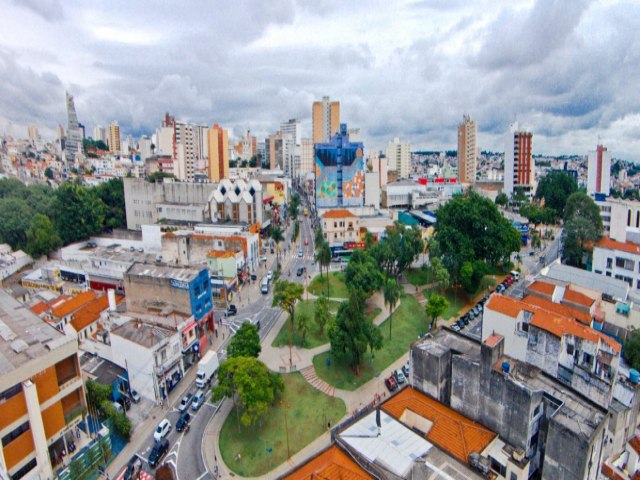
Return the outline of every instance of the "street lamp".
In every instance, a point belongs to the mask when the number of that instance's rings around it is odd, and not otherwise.
[[[290,459],[291,455],[290,454],[290,449],[288,431],[287,413],[288,409],[290,409],[292,405],[289,403],[281,400],[280,403],[284,408],[285,430],[286,437],[287,451],[287,459]]]

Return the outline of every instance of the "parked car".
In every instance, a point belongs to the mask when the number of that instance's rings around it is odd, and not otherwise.
[[[342,257],[338,256],[334,256],[333,258],[332,256],[331,262],[336,263],[341,263],[342,261]]]
[[[385,384],[389,390],[391,392],[392,392],[398,388],[397,382],[396,381],[393,375],[385,379]]]
[[[253,282],[257,281],[257,276],[256,274],[252,274],[250,275],[251,281],[255,281]]]
[[[458,323],[453,323],[450,328],[454,331],[458,332],[460,331],[460,327],[456,324]]]
[[[303,252],[302,248],[299,248],[298,251],[298,257],[301,258],[303,257]]]
[[[266,256],[262,256],[259,258],[259,262],[262,263],[267,263],[267,258]]]
[[[123,480],[134,480],[139,478],[139,475],[142,469],[142,461],[138,455],[134,453],[134,455],[130,460],[127,465],[127,467],[124,473]]]
[[[193,394],[189,392],[183,397],[179,406],[178,409],[180,412],[184,412],[188,409],[191,404],[193,400],[194,396]]]
[[[192,403],[191,408],[193,411],[197,411],[202,405],[206,400],[206,397],[204,392],[201,391],[196,394]]]
[[[132,401],[137,404],[138,403],[140,402],[141,398],[139,394],[136,390],[131,390],[130,394],[131,398]]]
[[[154,433],[154,440],[159,443],[163,438],[167,436],[170,431],[171,431],[172,427],[171,423],[167,419],[163,419],[160,423],[156,429]]]
[[[267,280],[270,281],[271,281],[273,277],[273,273],[270,269],[267,273]]]
[[[469,321],[469,317],[468,315],[464,315],[461,319],[466,327],[467,324],[468,326],[470,319]]]
[[[465,326],[464,322],[460,319],[455,322],[460,329],[461,330],[462,330],[466,327]]]
[[[237,309],[236,305],[232,304],[229,304],[225,311],[226,315],[228,316],[232,316],[237,314]]]
[[[308,238],[305,238],[304,240],[304,244],[305,246],[308,245],[309,241]]]
[[[304,273],[306,269],[305,267],[299,267],[296,273],[298,277],[302,276]]]
[[[406,380],[405,376],[402,370],[400,369],[398,369],[394,372],[396,380],[399,385],[402,384],[404,384]]]
[[[160,461],[167,453],[169,449],[169,442],[167,439],[163,439],[156,443],[153,447],[149,456],[148,461],[150,468],[156,468]]]
[[[409,378],[409,373],[410,369],[408,361],[407,363],[402,366],[402,372],[403,372],[406,379],[408,380]]]
[[[176,424],[176,430],[177,432],[181,432],[185,430],[188,426],[191,419],[191,415],[187,412],[183,412],[185,413],[182,413],[179,419]]]

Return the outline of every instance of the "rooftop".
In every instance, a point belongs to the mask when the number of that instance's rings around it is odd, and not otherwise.
[[[58,318],[62,318],[74,312],[84,305],[92,301],[96,298],[96,293],[92,291],[87,291],[81,293],[62,303],[58,305],[51,309],[51,312],[53,316]]]
[[[232,251],[219,251],[213,250],[208,253],[207,257],[210,258],[228,258],[235,257],[236,253]]]
[[[343,209],[332,209],[334,210],[329,210],[322,215],[323,220],[324,219],[335,218],[341,218],[356,217],[356,215],[352,214],[349,210]]]
[[[30,361],[47,354],[52,350],[75,340],[65,335],[52,326],[43,321],[26,307],[21,304],[5,291],[0,288],[0,374],[6,374]]]
[[[191,268],[181,268],[157,265],[153,264],[134,263],[127,271],[127,275],[134,276],[143,276],[159,278],[173,279],[183,281],[190,282],[197,278],[200,273],[201,269]]]
[[[621,242],[613,240],[608,237],[603,237],[597,242],[596,246],[600,248],[611,250],[618,250],[633,254],[640,255],[640,245],[630,242]]]
[[[74,329],[79,332],[100,318],[100,314],[109,307],[108,294],[103,294],[102,296],[89,303],[82,307],[72,315],[71,324]],[[124,297],[120,295],[116,295],[116,304],[121,303],[124,299]]]
[[[104,385],[111,385],[116,381],[118,377],[124,377],[126,371],[121,367],[107,360],[89,353],[85,353],[80,357],[81,369],[91,375],[95,380]]]
[[[364,480],[373,478],[336,445],[333,445],[294,471],[283,477],[282,480],[314,480],[318,479],[333,480]]]
[[[119,336],[130,341],[146,348],[151,348],[174,335],[175,331],[154,325],[150,325],[139,321],[130,321],[110,331],[111,336]]]
[[[629,290],[629,285],[624,281],[591,272],[555,262],[542,270],[541,273],[544,277],[558,281],[569,283],[595,291],[605,293],[617,299],[626,300]]]
[[[586,325],[591,325],[591,316],[587,313],[581,310],[576,309],[564,304],[556,303],[548,299],[539,297],[534,295],[528,295],[523,298],[523,302],[530,305],[534,305],[554,313],[578,320]]]
[[[640,455],[640,435],[636,435],[636,436],[632,438],[629,442],[629,444],[634,450],[634,451]]]

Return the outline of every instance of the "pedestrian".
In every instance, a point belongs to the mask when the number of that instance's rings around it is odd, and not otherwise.
[[[215,331],[216,338],[218,338],[218,330]]]
[[[223,341],[225,338],[225,334],[223,331]]]

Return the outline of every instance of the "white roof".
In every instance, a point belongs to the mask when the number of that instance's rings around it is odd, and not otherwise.
[[[339,434],[340,438],[370,462],[378,464],[399,476],[406,477],[410,472],[415,460],[427,454],[432,447],[432,444],[384,412],[380,411],[381,428],[379,437],[376,422],[376,412],[375,410]]]

